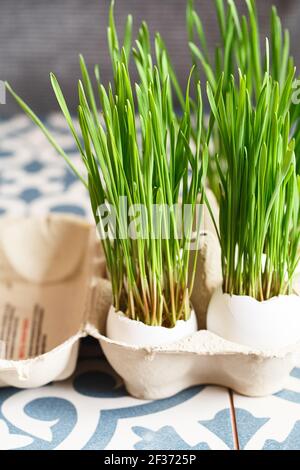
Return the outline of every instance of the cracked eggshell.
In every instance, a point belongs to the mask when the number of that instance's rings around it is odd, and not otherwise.
[[[175,342],[192,334],[198,330],[197,319],[194,311],[192,310],[190,318],[186,321],[182,320],[178,320],[174,328],[168,328],[160,326],[150,326],[143,323],[143,322],[130,319],[121,312],[117,312],[112,305],[108,314],[106,325],[106,333],[107,337],[114,341],[128,345],[147,347],[168,344]]]
[[[261,349],[280,349],[295,344],[300,341],[300,297],[294,294],[290,295],[274,297],[268,300],[261,302],[249,296],[241,296],[224,294],[222,288],[218,288],[213,295],[209,305],[207,316],[207,329],[212,332],[229,341],[251,347]]]
[[[30,218],[11,221],[6,226],[2,227],[1,239],[3,251],[7,259],[17,274],[27,281],[37,283],[49,283],[61,281],[72,275],[78,267],[84,255],[89,234],[90,226],[75,218],[63,216],[59,216],[51,215],[51,216],[40,218]]]

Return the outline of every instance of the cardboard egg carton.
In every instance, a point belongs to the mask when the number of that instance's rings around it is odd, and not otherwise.
[[[103,351],[113,368],[123,379],[130,394],[145,399],[164,398],[196,384],[220,384],[246,395],[257,396],[270,394],[279,391],[284,385],[300,351],[300,344],[278,351],[260,351],[229,342],[203,329],[184,339],[170,345],[151,348],[130,346],[112,341],[105,336],[106,319],[112,299],[110,283],[106,275],[105,261],[94,227],[77,218],[52,215],[40,219],[32,218],[21,219],[1,218],[0,226],[0,385],[26,388],[41,386],[54,380],[63,380],[72,374],[76,366],[80,338],[90,335],[98,339]],[[198,318],[200,328],[205,328],[205,314],[211,294],[220,283],[219,248],[216,236],[207,231],[203,236],[199,255],[195,288],[192,299]]]

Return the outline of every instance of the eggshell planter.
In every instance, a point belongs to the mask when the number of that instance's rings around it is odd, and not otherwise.
[[[128,334],[118,328],[107,332],[108,319],[112,314],[111,284],[107,278],[104,256],[97,239],[94,227],[77,218],[51,215],[40,219],[0,219],[0,321],[2,325],[4,317],[17,325],[14,336],[5,331],[5,347],[0,347],[0,385],[25,388],[41,386],[53,380],[63,380],[71,375],[76,365],[80,338],[90,335],[98,340],[104,353],[111,365],[123,380],[129,393],[143,399],[157,399],[170,396],[188,387],[199,384],[217,384],[225,386],[245,395],[258,396],[271,394],[283,388],[300,352],[300,344],[296,343],[282,348],[276,344],[274,348],[247,346],[241,343],[229,341],[214,333],[203,329],[193,332],[195,325],[189,330],[181,330],[180,335],[167,340],[153,331],[150,345],[150,333],[130,340]],[[208,304],[212,293],[220,284],[219,272],[220,266],[210,267],[207,261],[215,259],[213,254],[219,249],[216,237],[210,232],[206,232],[203,237],[198,263],[194,290],[197,294],[192,301],[199,327],[205,322],[203,300]],[[14,254],[9,240],[17,240],[24,247],[21,256]],[[65,263],[57,262],[59,256],[65,256]],[[35,324],[38,334],[31,335]],[[138,325],[139,332],[145,326]],[[44,255],[39,256],[40,249]]]
[[[138,321],[127,318],[122,312],[117,312],[112,305],[109,311],[106,326],[106,334],[109,339],[128,345],[147,347],[163,345],[175,342],[189,336],[198,330],[197,318],[195,312],[192,310],[189,320],[179,320],[173,328],[168,328],[160,326],[150,326]]]
[[[260,301],[248,296],[243,296],[224,294],[220,286],[213,295],[208,308],[207,317],[207,329],[227,340],[247,346],[260,349],[272,349],[288,347],[300,341],[300,296],[295,294],[278,296],[265,301]]]

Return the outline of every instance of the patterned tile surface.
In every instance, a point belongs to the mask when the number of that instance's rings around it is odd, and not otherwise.
[[[0,215],[7,213],[15,215],[42,214],[49,212],[65,212],[90,217],[90,205],[83,186],[68,169],[62,159],[57,155],[41,132],[31,124],[24,115],[11,120],[0,122]],[[54,115],[47,120],[47,125],[59,141],[61,145],[77,167],[83,171],[83,165],[77,153],[71,137],[62,120],[58,116]]]
[[[234,403],[238,435],[240,448],[249,450],[253,449],[270,450],[300,450],[300,368],[295,368],[292,372],[286,388],[272,397],[250,398],[234,395]]]
[[[66,381],[54,383],[35,390],[0,389],[0,449],[24,448],[29,449],[176,449],[227,449],[233,447],[229,394],[227,390],[216,387],[195,387],[164,400],[146,402],[129,397],[121,383],[103,359],[95,356],[95,349],[88,354],[84,348],[74,377]],[[40,132],[23,115],[12,120],[0,122],[0,216],[6,214],[15,215],[44,214],[49,212],[64,212],[91,217],[88,198],[82,185],[77,181]],[[82,166],[72,140],[62,120],[54,114],[47,121],[47,125],[57,137],[61,145],[78,167]]]
[[[0,388],[0,449],[109,449],[185,450],[232,449],[233,440],[229,404],[229,395],[226,390],[216,387],[193,387],[166,399],[151,401],[138,400],[128,396],[121,382],[104,359],[98,356],[87,358],[81,355],[75,374],[69,379],[62,382],[55,382],[41,388],[29,390],[19,390],[12,388]]]

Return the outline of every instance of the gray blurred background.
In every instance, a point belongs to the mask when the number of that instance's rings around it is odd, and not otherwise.
[[[106,83],[110,78],[111,70],[106,37],[108,11],[110,0],[0,0],[0,79],[9,81],[18,93],[41,115],[58,109],[49,80],[49,72],[53,71],[58,78],[72,110],[76,110],[76,82],[79,77],[78,54],[83,54],[89,67],[99,62],[103,79]],[[134,18],[134,31],[136,32],[142,20],[146,20],[151,32],[159,31],[165,39],[182,86],[185,82],[190,64],[185,25],[185,16],[186,0],[117,0],[115,10],[118,31],[122,34],[124,21],[128,13],[132,13]],[[263,39],[268,34],[270,5],[275,4],[283,20],[283,25],[291,30],[291,48],[296,60],[296,65],[300,66],[300,51],[298,47],[300,43],[300,2],[296,0],[257,0]],[[218,29],[216,23],[214,4],[212,0],[195,0],[196,9],[201,15],[211,47],[218,41]],[[10,116],[19,109],[9,97],[6,106],[0,106],[0,116]],[[244,0],[235,0],[239,8],[244,8]]]

